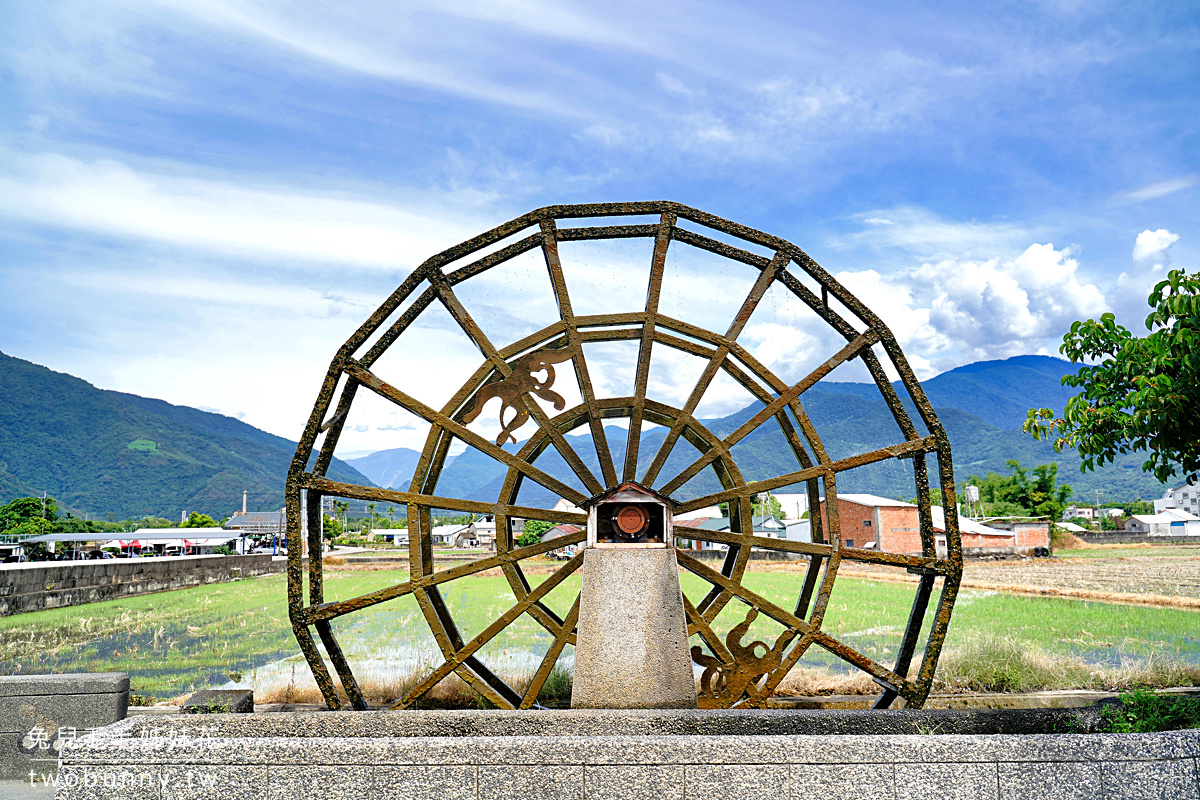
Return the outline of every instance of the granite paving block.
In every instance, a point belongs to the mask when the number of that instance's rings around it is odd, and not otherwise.
[[[68,797],[72,800],[160,800],[160,772],[152,767],[142,769],[120,766],[88,765],[65,765],[59,770],[57,797]]]
[[[45,768],[44,759],[56,760],[63,744],[87,733],[89,729],[107,725],[125,717],[128,704],[128,675],[124,673],[72,673],[68,674],[12,676],[0,677],[0,778],[25,778],[31,767]]]
[[[192,765],[163,767],[159,776],[160,786],[160,800],[212,800],[216,798],[223,800],[262,800],[267,797],[267,767],[255,766]]]
[[[1199,797],[1195,759],[1111,762],[1102,764],[1102,783],[1105,800],[1195,800]]]
[[[589,766],[585,768],[584,781],[584,800],[638,800],[642,798],[653,798],[657,800],[682,800],[684,796],[684,770],[683,766],[633,765],[614,766]]]
[[[382,767],[373,771],[374,792],[372,796],[373,800],[477,800],[476,766],[414,766],[410,767]]]
[[[490,800],[583,800],[583,767],[558,765],[485,765],[478,768],[478,797]]]
[[[1101,796],[1101,772],[1099,764],[1086,762],[1056,762],[1034,763],[1002,763],[998,765],[1000,800],[1092,800]]]
[[[998,794],[997,764],[991,763],[906,763],[895,765],[896,789],[897,800],[997,800]]]
[[[129,691],[129,677],[127,673],[62,673],[54,674],[7,676],[0,677],[0,697],[9,696],[79,694],[114,693]]]
[[[792,786],[791,795],[792,800],[812,800],[816,798],[835,797],[841,800],[896,800],[894,768],[891,764],[816,764],[792,764],[791,769]]]
[[[267,800],[363,800],[373,795],[373,769],[366,767],[355,767],[299,764],[295,765],[273,765],[265,767],[267,774]]]
[[[769,764],[744,764],[740,765],[690,765],[686,767],[685,782],[685,795],[688,800],[722,800],[733,797],[743,800],[776,800],[788,796],[790,769],[787,765]]]

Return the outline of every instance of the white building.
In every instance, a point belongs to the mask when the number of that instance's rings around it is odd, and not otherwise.
[[[1152,515],[1134,515],[1126,521],[1124,529],[1129,532],[1150,536],[1195,536],[1200,537],[1200,518],[1183,510],[1172,508],[1166,508],[1160,513]]]
[[[790,522],[800,520],[808,510],[808,495],[805,493],[790,493],[778,494],[772,493],[772,497],[779,501],[781,506],[785,521]]]
[[[1161,499],[1154,501],[1155,514],[1159,514],[1168,509],[1178,509],[1200,517],[1200,484],[1193,482],[1189,483],[1179,487],[1167,490]]]
[[[1064,508],[1062,516],[1062,520],[1068,520],[1074,518],[1080,518],[1090,520],[1095,519],[1095,509],[1090,506],[1083,506],[1069,505]]]

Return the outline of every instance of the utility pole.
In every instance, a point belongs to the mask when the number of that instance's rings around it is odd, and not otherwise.
[[[1102,532],[1103,530],[1102,522],[1100,514],[1099,498],[1100,492],[1096,489],[1095,496],[1095,502],[1096,518],[1097,530]]]

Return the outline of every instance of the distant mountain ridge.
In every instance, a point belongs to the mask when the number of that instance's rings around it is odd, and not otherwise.
[[[177,518],[181,511],[199,511],[219,518],[241,508],[243,490],[247,491],[250,510],[270,510],[282,507],[286,473],[297,444],[229,417],[131,394],[99,389],[81,379],[0,353],[0,502],[45,491],[73,512],[120,519],[151,515]],[[354,483],[369,483],[367,477],[335,458],[329,476]]]
[[[1007,475],[1006,461],[1014,458],[1026,466],[1057,462],[1059,482],[1071,485],[1079,497],[1090,497],[1096,489],[1111,500],[1149,499],[1161,496],[1164,486],[1140,469],[1143,456],[1131,453],[1095,473],[1079,473],[1079,457],[1073,452],[1055,453],[1050,443],[1035,441],[1020,429],[1028,408],[1047,406],[1059,411],[1075,392],[1060,385],[1061,376],[1075,372],[1077,367],[1062,359],[1043,356],[1018,356],[1007,360],[979,362],[951,370],[921,383],[950,439],[957,481],[992,471]],[[899,430],[875,384],[830,382],[818,384],[801,398],[829,455],[836,460],[901,441]],[[480,451],[470,448],[448,461],[438,481],[437,494],[495,502],[508,469]],[[777,425],[769,422],[732,448],[746,480],[758,480],[800,469]],[[870,465],[838,475],[839,490],[908,498],[916,494],[909,463],[893,460]],[[350,461],[379,484],[407,490],[419,453],[402,447]],[[583,486],[554,448],[548,448],[536,463],[539,468],[585,494]],[[700,420],[717,435],[726,436],[762,407],[754,404],[723,418]],[[676,495],[684,500],[719,490],[715,475],[706,470],[683,486]],[[518,499],[521,504],[544,507],[554,504],[558,497],[531,481],[525,481]],[[655,426],[643,432],[638,460],[644,470],[663,440],[664,429]],[[566,436],[590,470],[600,474],[589,432]],[[697,453],[683,443],[673,451],[662,474],[667,477],[685,467]],[[612,425],[605,427],[610,449],[618,465],[623,461],[626,438],[625,429]],[[911,416],[921,425],[911,402],[906,402]],[[505,448],[515,452],[524,442]]]
[[[959,367],[922,382],[922,387],[935,408],[955,408],[976,416],[1001,429],[1019,428],[1024,423],[1028,408],[1045,407],[1062,410],[1066,402],[1078,392],[1074,388],[1061,386],[1061,376],[1076,373],[1079,367],[1063,359],[1038,355],[1024,355],[1002,360],[977,362]],[[873,400],[880,398],[878,388],[872,383],[830,383],[817,384],[816,392],[851,394]],[[893,384],[903,396],[902,384],[898,381]]]
[[[241,490],[248,489],[250,509],[278,509],[294,443],[229,417],[125,393],[97,389],[86,382],[0,353],[0,501],[47,491],[69,509],[97,516],[133,517],[150,514],[175,518],[182,509],[222,516],[241,506]],[[1019,429],[1029,406],[1048,406],[1060,411],[1072,392],[1059,384],[1060,377],[1076,370],[1068,361],[1040,355],[964,365],[922,383],[951,439],[956,479],[993,471],[1006,473],[1005,461],[1015,458],[1024,464],[1059,463],[1059,481],[1071,484],[1080,498],[1099,490],[1107,500],[1161,497],[1164,486],[1140,470],[1142,454],[1129,454],[1099,472],[1080,474],[1075,452],[1056,454],[1048,443],[1034,441]],[[892,444],[903,438],[874,384],[829,382],[816,385],[801,398],[828,453],[836,459]],[[438,483],[437,494],[495,502],[508,468],[470,447],[447,462]],[[352,483],[407,489],[420,454],[414,449],[397,448],[332,463],[329,477]],[[776,425],[769,421],[732,449],[746,480],[759,480],[800,468]],[[908,498],[914,494],[909,463],[892,459],[838,475],[840,490]],[[588,495],[556,450],[551,447],[538,459],[537,467]],[[754,404],[726,417],[701,421],[716,434],[725,437],[762,406]],[[639,460],[643,470],[657,451],[666,431],[653,425],[642,432]],[[716,478],[706,469],[675,493],[689,499],[718,489]],[[517,501],[532,506],[552,506],[558,497],[527,479]],[[600,473],[587,428],[567,437],[594,474]],[[690,445],[679,443],[668,460],[663,477],[677,473],[697,455]],[[616,464],[623,462],[626,430],[610,424],[605,430]],[[522,443],[504,448],[514,453]]]
[[[418,451],[407,448],[396,448],[377,452],[361,457],[343,459],[347,463],[369,478],[377,485],[384,488],[394,488],[407,490],[420,456]]]

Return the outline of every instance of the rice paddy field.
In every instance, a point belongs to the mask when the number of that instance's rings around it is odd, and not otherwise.
[[[284,575],[271,575],[235,582],[0,618],[0,674],[119,670],[130,674],[134,693],[153,698],[174,698],[201,687],[252,686],[259,701],[315,701],[308,668],[298,653],[287,616]],[[1200,609],[1132,605],[966,588],[960,594],[939,673],[941,690],[1021,691],[1044,688],[1123,688],[1134,685],[1200,685]],[[339,639],[369,695],[380,701],[394,697],[442,660],[413,598],[401,598],[340,619],[335,623]],[[840,575],[823,626],[826,631],[885,664],[894,658],[911,601],[912,587],[906,583]],[[444,584],[443,595],[465,639],[474,637],[515,602],[507,583],[501,575],[481,575]],[[551,639],[529,616],[523,616],[480,651],[481,660],[517,684],[535,669]],[[830,655],[814,647],[780,690],[787,693],[868,692],[874,686]],[[404,570],[354,567],[330,569],[326,579],[327,599],[344,599],[405,580]],[[746,573],[745,585],[783,607],[793,606],[803,572],[776,565]],[[580,586],[575,574],[547,597],[547,603],[564,617]],[[735,601],[723,610],[713,626],[722,633],[744,619],[747,608]],[[781,628],[761,615],[746,637],[771,643]],[[683,592],[695,600],[708,586],[684,572]],[[570,671],[572,656],[568,646],[560,663],[562,675]],[[1197,571],[1193,556],[1188,566],[1169,564],[1167,570]],[[545,577],[533,574],[534,586]]]

